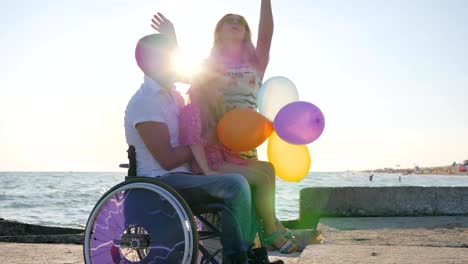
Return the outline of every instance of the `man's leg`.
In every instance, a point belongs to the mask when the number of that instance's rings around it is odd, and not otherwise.
[[[182,173],[168,173],[158,179],[168,184],[178,191],[189,204],[203,204],[220,202],[230,209],[232,213],[224,212],[222,217],[223,225],[222,237],[223,251],[224,256],[234,256],[240,258],[239,264],[246,258],[246,253],[252,242],[251,237],[252,210],[250,186],[243,176],[236,174],[225,174],[214,176],[193,175]]]

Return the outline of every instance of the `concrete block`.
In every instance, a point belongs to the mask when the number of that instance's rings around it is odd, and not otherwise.
[[[336,217],[351,216],[355,217],[364,216],[427,216],[450,215],[468,215],[468,187],[337,187],[322,187],[318,188],[305,188],[300,191],[299,220],[301,228],[315,228],[321,216],[322,217]]]

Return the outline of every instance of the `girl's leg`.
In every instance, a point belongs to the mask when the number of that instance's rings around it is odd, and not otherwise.
[[[250,160],[248,166],[251,168],[257,169],[264,175],[268,178],[271,184],[272,191],[275,195],[276,191],[276,179],[274,167],[270,162],[252,160],[251,162]],[[272,205],[276,227],[280,232],[284,234],[287,230],[281,223],[277,217],[276,215],[275,196],[274,194],[271,203],[272,201]],[[289,236],[291,236],[290,230],[289,232]]]
[[[275,171],[273,166],[271,163],[263,161],[251,160],[247,166],[252,170],[254,174],[258,175],[262,175],[265,179],[265,183],[269,185],[270,190],[273,194],[271,197],[271,202],[275,220],[276,218],[275,202],[276,186],[276,180]]]
[[[260,163],[254,162],[248,166],[244,166],[228,163],[223,164],[218,170],[219,172],[228,173],[239,173],[246,178],[250,185],[255,188],[254,196],[252,201],[260,218],[262,219],[266,233],[270,235],[278,231],[275,220],[274,195],[275,195],[274,178],[274,171],[272,176],[264,174],[269,170],[268,165],[263,165]],[[288,241],[280,234],[273,242],[273,244],[277,249]]]

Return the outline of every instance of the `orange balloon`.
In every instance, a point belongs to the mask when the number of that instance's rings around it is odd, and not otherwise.
[[[217,134],[221,143],[231,150],[237,152],[245,151],[253,149],[260,145],[269,137],[273,130],[272,122],[259,113],[251,109],[233,109],[225,114],[219,122],[217,126]]]

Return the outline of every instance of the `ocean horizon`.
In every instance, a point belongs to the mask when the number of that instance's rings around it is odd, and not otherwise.
[[[51,226],[78,228],[84,228],[89,214],[100,197],[113,186],[123,181],[127,172],[75,172],[71,171],[65,172],[39,171],[10,171],[8,172],[0,172],[0,218],[27,223]],[[372,187],[395,186],[468,186],[468,176],[456,175],[406,175],[395,173],[389,174],[352,171],[342,172],[310,172],[302,181],[294,183],[283,181],[277,177],[276,204],[277,217],[281,220],[291,220],[299,218],[299,193],[301,189],[311,187]],[[372,181],[368,178],[373,174]]]

